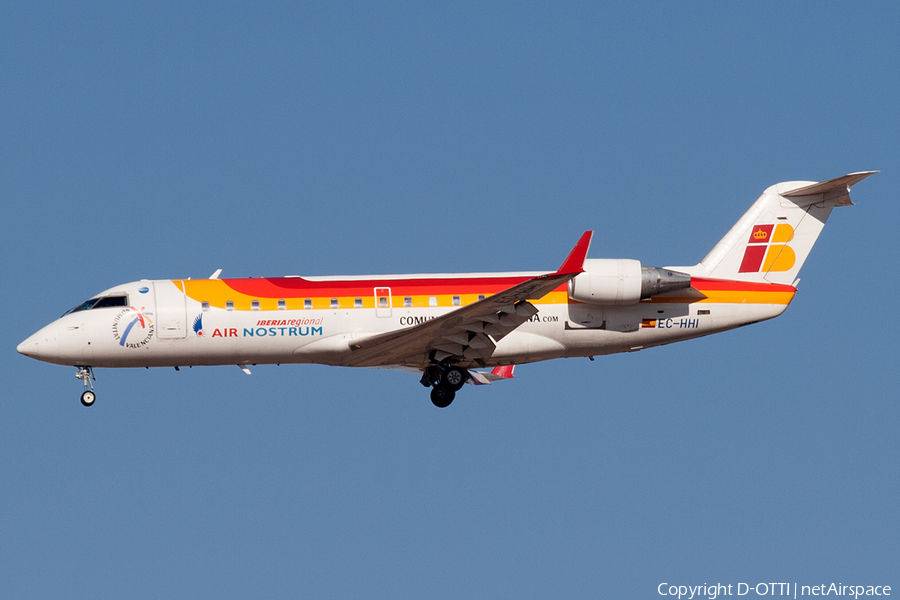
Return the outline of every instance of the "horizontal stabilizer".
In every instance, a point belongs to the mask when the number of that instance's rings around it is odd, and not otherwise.
[[[789,191],[780,191],[780,195],[787,197],[796,197],[816,195],[838,190],[845,191],[851,186],[859,182],[878,171],[861,172],[853,173],[823,182],[805,186]]]
[[[869,171],[853,173],[837,178],[822,182],[791,189],[785,186],[787,191],[778,185],[778,192],[782,197],[789,198],[791,202],[802,208],[814,204],[818,204],[823,201],[834,207],[849,206],[853,205],[849,195],[851,186],[878,171]]]

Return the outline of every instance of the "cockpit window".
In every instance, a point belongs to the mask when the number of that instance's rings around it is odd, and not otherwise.
[[[108,297],[104,297],[99,299],[96,304],[92,307],[93,309],[111,307],[128,306],[127,296],[110,296]]]
[[[97,308],[116,307],[128,306],[128,301],[127,296],[121,295],[123,296],[110,296],[98,298],[93,298],[67,311],[63,316],[80,311],[89,310]]]

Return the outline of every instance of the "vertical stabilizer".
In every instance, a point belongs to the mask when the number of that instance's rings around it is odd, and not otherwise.
[[[850,186],[876,172],[871,171],[855,173],[820,183],[800,181],[785,182],[770,186],[700,263],[710,278],[732,279],[765,283],[792,284],[824,226],[834,207],[852,205],[849,195]]]

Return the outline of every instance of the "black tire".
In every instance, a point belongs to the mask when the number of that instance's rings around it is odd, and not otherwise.
[[[454,392],[459,391],[465,384],[468,378],[468,373],[464,370],[457,367],[449,367],[443,371],[441,378],[441,384]]]
[[[81,396],[81,402],[84,406],[88,407],[93,405],[95,401],[96,397],[95,393],[89,390],[84,392]]]
[[[436,385],[431,392],[431,400],[434,405],[439,408],[445,408],[449,406],[455,397],[455,391],[452,390],[442,385]]]

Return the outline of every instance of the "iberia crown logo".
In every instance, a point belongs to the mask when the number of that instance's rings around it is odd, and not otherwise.
[[[791,225],[785,223],[756,225],[752,229],[739,270],[740,273],[773,272],[789,271],[794,265],[796,260],[795,252],[788,244],[793,238],[794,230]]]

